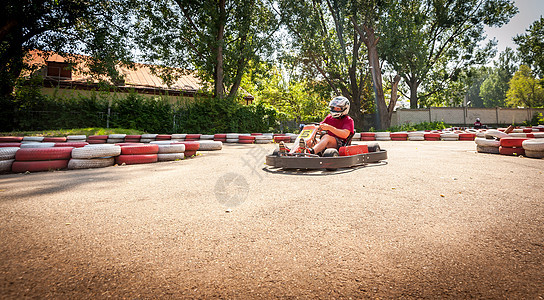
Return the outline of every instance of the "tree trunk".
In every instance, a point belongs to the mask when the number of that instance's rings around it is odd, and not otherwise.
[[[410,89],[410,108],[413,109],[417,109],[418,107],[418,99],[417,90],[420,84],[416,78],[415,77],[407,81],[407,83]]]
[[[216,97],[221,99],[224,98],[224,83],[223,85],[224,77],[224,61],[223,57],[224,39],[224,34],[226,19],[225,0],[220,0],[218,4],[219,8],[219,18],[218,22],[216,44],[215,52],[216,56],[215,77],[215,88],[214,92]]]
[[[385,123],[386,127],[387,128],[391,126],[391,119],[394,109],[395,106],[398,99],[398,85],[400,81],[401,77],[397,74],[394,78],[392,83],[391,96],[390,102],[388,106],[388,121],[386,125]]]
[[[383,85],[381,73],[381,67],[379,61],[379,57],[377,49],[377,44],[378,40],[375,35],[373,29],[366,26],[364,28],[366,35],[365,43],[367,47],[368,51],[368,59],[371,70],[371,73],[374,87],[378,113],[380,118],[380,124],[376,124],[378,130],[386,129],[390,123],[390,118],[388,113],[384,95],[383,90]]]

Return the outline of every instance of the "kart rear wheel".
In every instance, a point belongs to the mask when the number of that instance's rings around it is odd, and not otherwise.
[[[369,143],[367,144],[368,148],[368,151],[371,152],[379,152],[381,149],[378,143]]]

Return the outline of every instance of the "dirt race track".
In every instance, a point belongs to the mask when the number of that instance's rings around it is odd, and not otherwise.
[[[275,145],[225,145],[222,151],[204,152],[201,156],[184,161],[82,170],[0,175],[0,299],[39,298],[333,298],[427,298],[544,299],[544,160],[475,153],[475,142],[379,142],[389,155],[387,163],[333,172],[285,172],[266,169],[264,157]]]

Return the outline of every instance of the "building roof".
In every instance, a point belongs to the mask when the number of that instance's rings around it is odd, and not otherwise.
[[[124,81],[114,85],[121,89],[134,89],[141,93],[160,94],[167,92],[172,95],[182,95],[193,96],[195,93],[203,88],[203,84],[196,76],[195,71],[171,68],[171,70],[180,74],[170,85],[166,83],[152,71],[155,66],[149,64],[135,63],[133,67],[129,67],[120,65],[116,67],[119,72],[124,75]],[[47,71],[42,73],[46,81],[50,81],[65,86],[69,86],[73,88],[89,89],[98,84],[99,80],[90,75],[87,63],[91,57],[80,55],[71,55],[68,59],[56,53],[33,50],[32,49],[24,60],[34,70],[44,70],[48,62],[59,63],[72,63],[74,66],[71,73],[71,78],[65,78],[57,76],[47,76]],[[246,94],[245,99],[252,99],[254,97],[241,90],[242,93]],[[113,84],[109,78],[102,79]],[[30,75],[28,71],[26,75]]]

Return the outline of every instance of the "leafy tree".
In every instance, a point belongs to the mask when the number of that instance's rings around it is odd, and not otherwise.
[[[518,11],[511,0],[433,0],[429,1],[413,0],[391,0],[391,4],[383,14],[379,47],[388,68],[400,74],[410,89],[410,108],[417,108],[420,99],[438,92],[445,83],[451,80],[455,80],[462,70],[472,65],[485,63],[487,58],[494,54],[493,49],[494,43],[489,43],[482,48],[477,43],[485,39],[483,25],[492,26],[502,26]]]
[[[236,1],[219,0],[189,1],[175,0],[145,1],[141,0],[137,25],[137,43],[141,50],[144,59],[153,63],[185,69],[196,69],[200,77],[205,81],[213,84],[214,95],[219,98],[235,96],[238,92],[242,78],[250,61],[260,61],[261,57],[270,53],[274,34],[277,29],[277,21],[274,15],[263,1],[244,0]],[[171,73],[171,69],[160,69],[156,72],[167,79],[179,75]]]
[[[544,90],[543,86],[544,80],[535,78],[530,68],[525,65],[521,65],[519,70],[514,75],[509,84],[509,88],[507,92],[507,97],[506,101],[508,106],[515,107],[544,107]]]
[[[544,78],[544,55],[543,57],[544,49],[544,18],[541,16],[539,20],[536,21],[527,29],[525,34],[518,35],[512,39],[518,46],[518,52],[522,62],[528,66],[530,66],[534,73],[540,78]]]
[[[0,96],[5,97],[13,92],[13,88],[24,67],[23,58],[28,51],[34,49],[49,50],[68,53],[84,53],[92,56],[88,63],[91,71],[98,75],[104,74],[116,78],[120,77],[113,65],[120,60],[128,62],[130,55],[127,45],[129,15],[127,11],[131,8],[129,0],[55,0],[26,1],[4,0],[2,4],[0,15]]]
[[[505,105],[506,93],[509,88],[509,82],[517,68],[516,61],[516,56],[512,49],[506,47],[506,50],[500,54],[498,61],[495,63],[495,67],[491,70],[489,75],[481,85],[480,90],[480,95],[482,98],[484,107],[492,107],[503,106]]]

